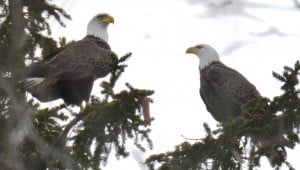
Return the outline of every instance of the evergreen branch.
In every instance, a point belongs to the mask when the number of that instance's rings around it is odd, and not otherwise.
[[[53,144],[55,146],[59,148],[60,148],[65,145],[66,141],[66,138],[72,128],[81,120],[86,116],[88,115],[88,113],[85,109],[85,111],[80,113],[76,115],[76,117],[67,124],[64,129],[59,135]]]
[[[148,134],[151,130],[147,128],[147,123],[141,119],[141,114],[137,113],[139,110],[144,98],[153,94],[153,91],[136,89],[128,83],[125,83],[129,90],[123,90],[119,92],[114,92],[114,86],[121,75],[124,71],[126,66],[124,62],[131,56],[130,52],[119,59],[115,57],[115,62],[110,66],[112,68],[109,81],[104,81],[100,84],[103,89],[100,93],[105,97],[101,101],[99,97],[93,96],[91,98],[91,102],[85,111],[89,113],[82,119],[82,122],[74,133],[74,135],[71,140],[75,143],[72,147],[72,152],[74,157],[82,166],[87,168],[98,169],[101,162],[105,163],[112,148],[115,148],[117,157],[125,157],[129,154],[126,150],[125,143],[126,145],[127,138],[133,138],[135,146],[142,150],[146,150],[139,142],[146,139],[150,148],[152,148],[152,142],[150,139]],[[93,151],[90,149],[93,144],[95,150]]]

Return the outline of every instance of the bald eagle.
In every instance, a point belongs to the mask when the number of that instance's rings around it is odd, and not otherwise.
[[[23,81],[25,89],[42,102],[50,101],[62,98],[66,104],[75,105],[81,105],[82,101],[87,101],[90,95],[94,80],[98,78],[105,77],[110,71],[110,65],[117,56],[111,49],[108,43],[108,36],[107,29],[109,24],[114,22],[114,18],[107,14],[101,13],[92,18],[89,22],[87,28],[87,36],[80,40],[69,44],[54,53],[44,57],[41,61],[32,64],[25,69],[25,77]]]
[[[241,106],[251,100],[256,98],[260,98],[261,96],[256,87],[252,84],[241,74],[235,70],[226,66],[220,61],[219,56],[216,50],[210,46],[206,44],[201,44],[188,48],[185,53],[191,53],[196,55],[200,60],[199,71],[200,69],[200,93],[201,97],[205,104],[207,109],[216,120],[222,123],[229,119],[241,115]],[[287,155],[284,146],[291,148],[295,147],[293,143],[285,138],[283,134],[279,134],[275,136],[276,140],[273,140],[269,138],[262,138],[253,140],[258,146],[263,148],[271,145],[274,146],[280,146],[280,151],[277,149],[273,149],[268,151],[270,155],[268,157],[270,162],[273,167],[274,163],[274,160],[279,158],[282,159],[282,156]]]
[[[216,50],[210,46],[206,44],[201,44],[188,48],[185,53],[191,53],[196,55],[200,60],[199,71],[200,69],[200,93],[201,97],[205,104],[207,109],[216,121],[223,122],[227,120],[232,117],[235,117],[241,114],[241,106],[246,103],[252,99],[260,97],[260,94],[254,85],[249,82],[244,76],[235,70],[226,66],[220,61],[219,56]]]

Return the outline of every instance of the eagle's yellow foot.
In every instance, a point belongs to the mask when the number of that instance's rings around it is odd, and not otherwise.
[[[83,101],[80,105],[80,110],[79,114],[85,112],[86,106],[87,105],[86,102]]]

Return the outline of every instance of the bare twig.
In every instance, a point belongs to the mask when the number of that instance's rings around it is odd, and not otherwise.
[[[188,138],[183,135],[180,136],[182,137],[186,140],[192,140],[197,141],[201,141],[201,139],[199,139],[193,138],[195,139],[191,138]]]
[[[85,111],[86,112],[79,113],[72,121],[67,124],[67,125],[61,133],[57,138],[54,143],[54,147],[55,146],[59,148],[63,146],[65,144],[66,138],[71,129],[81,120],[86,116],[87,116],[89,112]]]

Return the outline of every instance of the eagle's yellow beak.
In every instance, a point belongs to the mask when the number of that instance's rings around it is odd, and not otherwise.
[[[186,52],[187,53],[191,53],[196,54],[197,53],[199,49],[196,47],[191,47],[187,49]]]
[[[114,18],[112,16],[108,15],[102,19],[101,22],[106,24],[113,23],[114,23]]]

